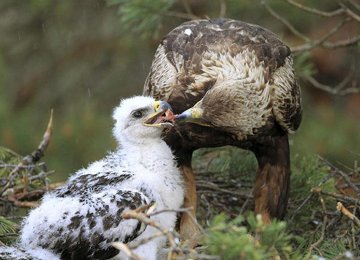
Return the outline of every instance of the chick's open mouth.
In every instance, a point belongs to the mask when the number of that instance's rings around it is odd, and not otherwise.
[[[167,111],[162,111],[156,112],[148,117],[147,117],[143,123],[145,126],[160,127],[172,127],[174,124],[175,120],[175,116],[171,110],[169,109],[165,110]]]

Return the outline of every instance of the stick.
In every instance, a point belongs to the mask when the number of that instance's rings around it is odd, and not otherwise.
[[[153,220],[152,220],[143,213],[142,212],[138,212],[135,210],[131,210],[123,213],[120,215],[125,219],[135,219],[147,225],[149,225],[157,229],[162,232],[162,233],[168,237],[170,245],[172,246],[176,246],[176,245],[174,238],[169,234],[171,233],[169,230],[165,229],[162,228],[158,223]]]
[[[136,254],[125,244],[121,242],[114,242],[110,244],[117,249],[125,253],[130,259],[137,260],[141,260],[141,258]]]
[[[358,226],[356,227],[360,227],[360,220],[347,209],[341,202],[337,202],[337,210],[350,219]]]
[[[301,51],[301,52],[313,49],[319,46],[325,47],[324,46],[324,45],[327,46],[332,43],[328,43],[326,40],[328,39],[339,31],[345,24],[351,20],[350,18],[345,18],[342,20],[333,28],[318,40],[312,40],[308,39],[307,43],[294,47],[291,48],[292,52],[297,52]]]
[[[288,21],[284,18],[278,14],[267,4],[266,0],[262,0],[260,4],[264,5],[268,12],[276,19],[286,26],[293,34],[297,36],[303,40],[307,42],[311,42],[310,38],[305,35],[299,31]]]
[[[43,138],[36,150],[34,151],[29,155],[25,156],[22,160],[10,173],[7,181],[3,188],[0,192],[0,196],[6,191],[14,180],[16,175],[15,174],[24,166],[31,165],[29,164],[34,164],[39,161],[41,157],[42,157],[50,142],[53,130],[53,110],[51,110],[50,118],[45,132],[43,136]]]
[[[14,196],[8,196],[8,201],[12,202],[15,206],[25,208],[34,208],[38,206],[39,204],[38,202],[30,201],[21,201],[17,200]]]
[[[319,158],[324,162],[336,173],[337,173],[342,176],[344,180],[356,193],[360,195],[360,189],[353,183],[348,175],[339,169],[335,167],[335,166],[325,159],[321,157]]]
[[[339,194],[332,192],[326,192],[321,190],[323,189],[319,188],[313,188],[311,191],[311,192],[320,194],[328,196],[344,201],[353,203],[357,205],[360,205],[360,200],[359,200],[355,198]]]
[[[325,203],[320,193],[319,196],[322,207],[323,213],[323,220],[321,230],[321,234],[319,239],[314,243],[310,245],[308,252],[305,258],[306,259],[310,259],[312,251],[319,245],[322,243],[325,237],[325,233],[328,220],[326,213],[326,210]]]
[[[338,16],[344,13],[346,11],[342,8],[340,8],[331,12],[326,12],[313,8],[306,6],[292,0],[286,0],[289,4],[294,6],[309,13],[310,13],[321,16],[327,17],[331,17]]]
[[[149,213],[147,213],[148,218],[149,217],[160,214],[168,212],[180,212],[178,213],[188,212],[192,210],[194,208],[190,207],[189,208],[175,209],[165,209]]]
[[[226,8],[227,10],[226,1],[224,0],[220,0],[220,6],[219,17],[225,17],[226,15]]]
[[[202,188],[206,188],[218,191],[224,193],[233,195],[238,196],[242,198],[251,199],[253,199],[253,196],[250,194],[243,193],[235,191],[233,191],[221,188],[217,185],[211,182],[207,181],[206,183],[204,182],[198,181],[197,183],[197,187]]]

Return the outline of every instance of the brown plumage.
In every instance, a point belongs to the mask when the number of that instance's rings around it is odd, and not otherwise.
[[[288,196],[290,168],[288,133],[292,133],[299,127],[302,112],[300,90],[295,80],[290,49],[271,32],[259,26],[228,19],[217,19],[215,20],[197,20],[184,23],[166,35],[157,49],[144,89],[144,93],[166,101],[173,107],[175,113],[182,113],[180,117],[191,119],[190,121],[178,121],[175,127],[166,136],[168,144],[173,148],[179,159],[179,164],[188,182],[188,195],[184,202],[188,205],[196,206],[195,185],[191,167],[191,154],[196,148],[229,145],[233,145],[253,151],[258,160],[259,168],[257,172],[254,190],[255,204],[255,211],[262,214],[266,222],[273,217],[282,218],[285,212]],[[185,218],[182,228],[185,237],[190,237],[194,229]]]

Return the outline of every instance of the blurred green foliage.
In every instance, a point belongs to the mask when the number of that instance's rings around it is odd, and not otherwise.
[[[292,182],[291,197],[294,199],[298,199],[304,196],[304,194],[311,194],[311,188],[320,187],[324,190],[330,192],[335,191],[334,182],[334,178],[327,178],[330,172],[330,168],[321,163],[319,158],[315,155],[307,155],[303,157],[297,156],[293,159],[292,176]]]
[[[159,28],[162,24],[162,18],[166,15],[168,11],[175,1],[173,0],[160,0],[156,1],[150,0],[107,0],[107,3],[109,6],[114,5],[118,6],[118,13],[120,17],[120,20],[123,25],[125,30],[135,33],[140,34],[145,38],[152,36],[158,38]]]
[[[305,51],[307,52],[300,53],[296,58],[294,62],[294,68],[298,76],[302,75],[307,76],[313,76],[316,72],[316,70],[313,63],[311,61],[311,54],[309,51]]]
[[[255,157],[253,153],[229,146],[214,149],[212,148],[205,148],[195,151],[193,161],[193,169],[197,172],[220,173],[225,176],[235,176],[241,173],[246,174],[253,173],[257,166],[257,162]]]
[[[291,237],[286,230],[286,222],[274,222],[270,225],[267,225],[262,222],[260,215],[256,216],[250,214],[246,217],[241,215],[230,220],[226,215],[222,214],[215,217],[212,221],[205,235],[204,242],[207,246],[207,250],[210,254],[219,256],[222,259],[246,259],[250,260],[273,259],[281,256],[281,259],[303,259],[298,255],[293,253],[293,250],[290,242]]]
[[[23,154],[31,152],[36,146],[41,136],[51,109],[54,108],[54,136],[46,155],[49,168],[57,171],[56,179],[63,179],[70,173],[101,157],[109,150],[114,149],[115,145],[111,135],[112,118],[110,114],[121,98],[131,95],[140,94],[155,50],[162,36],[182,22],[187,21],[179,15],[205,17],[218,17],[221,1],[180,1],[170,0],[136,1],[119,0],[59,1],[44,0],[38,1],[17,1],[5,0],[0,2],[0,84],[0,144]],[[357,152],[360,145],[360,127],[358,123],[360,116],[355,107],[348,104],[353,101],[352,97],[332,97],[309,86],[304,82],[300,82],[303,88],[304,104],[304,115],[301,127],[292,140],[292,154],[318,153],[333,160],[343,161],[348,164],[353,160],[352,152]],[[269,15],[260,1],[245,1],[226,0],[226,16],[261,25],[272,30],[288,43],[295,44],[299,43],[282,24]],[[319,75],[334,84],[345,75],[343,67],[351,57],[340,50],[333,52],[340,69],[335,73],[317,65],[319,57],[311,53],[303,53],[295,58],[295,67],[298,75]],[[300,11],[283,1],[277,0],[268,0],[270,6],[294,24],[301,31],[314,35],[323,35],[328,20]],[[336,9],[336,1],[313,1],[307,0],[301,2],[328,11]],[[218,162],[218,171],[229,166],[224,162]],[[211,168],[217,164],[214,158]],[[241,158],[236,164],[242,165]],[[190,6],[191,13],[186,12]]]

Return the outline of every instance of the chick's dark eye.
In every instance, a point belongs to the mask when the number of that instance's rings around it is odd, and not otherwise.
[[[143,116],[143,112],[141,111],[134,111],[132,114],[133,117],[136,118],[141,118]]]

